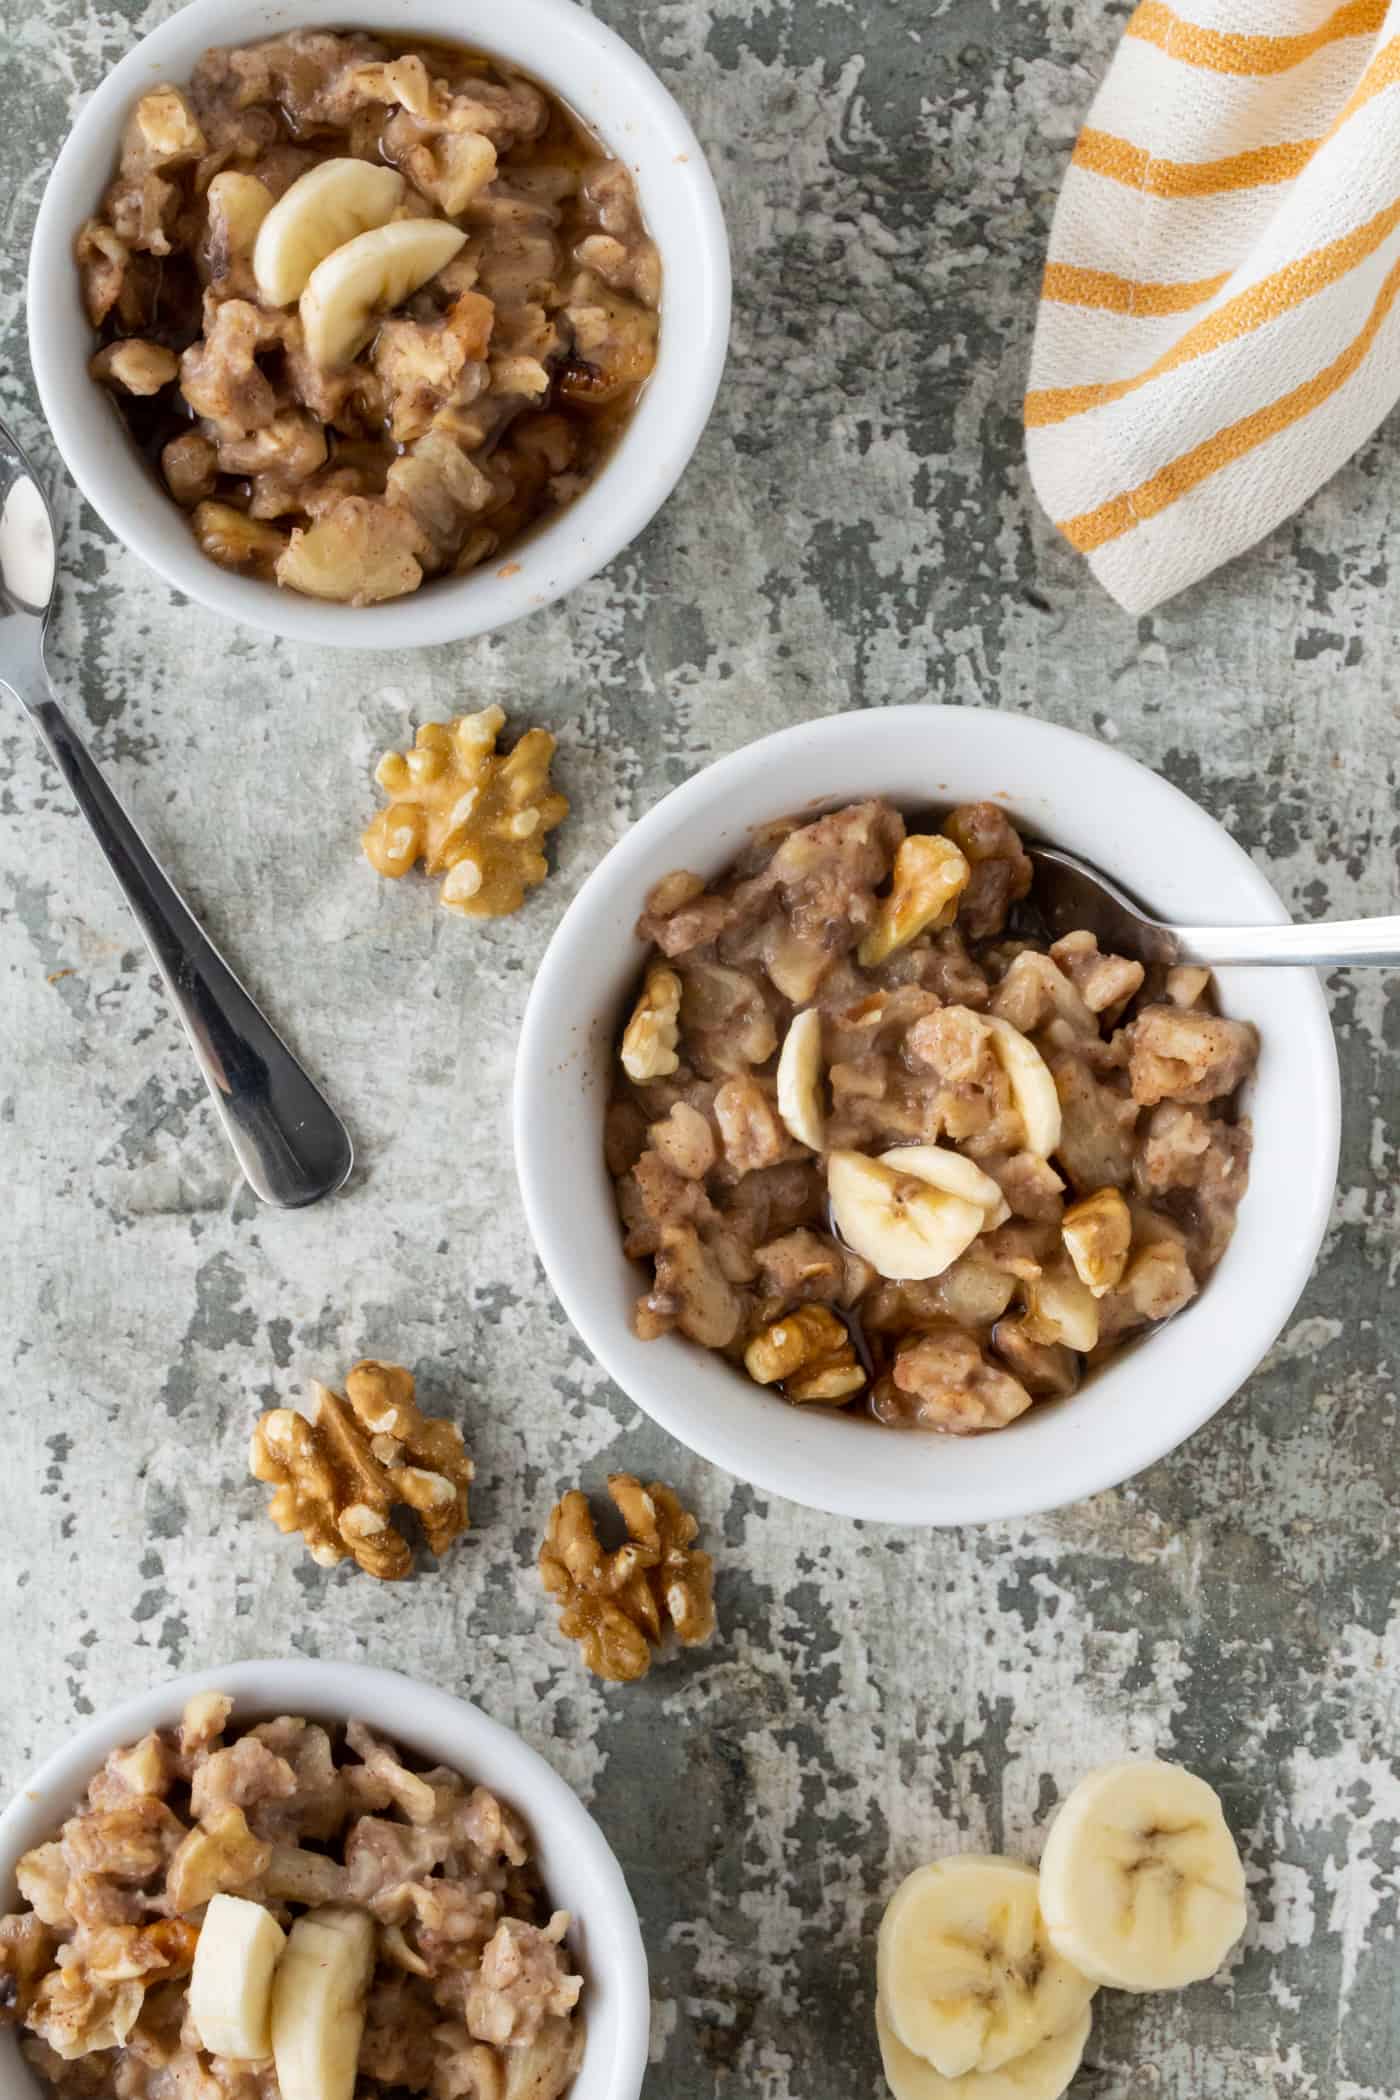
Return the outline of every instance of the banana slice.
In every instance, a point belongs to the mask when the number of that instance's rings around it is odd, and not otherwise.
[[[889,1280],[927,1279],[944,1272],[983,1230],[986,1214],[980,1205],[943,1189],[921,1174],[903,1171],[854,1151],[832,1151],[827,1160],[828,1194],[833,1221],[846,1244]]]
[[[404,219],[363,231],[325,256],[312,271],[301,295],[299,310],[308,351],[319,367],[332,368],[350,361],[373,332],[375,314],[399,305],[447,264],[465,243],[466,233],[445,221],[430,219]]]
[[[886,2079],[895,2100],[1060,2100],[1078,2070],[1091,2028],[1091,2015],[1087,2007],[1065,2032],[1039,2045],[994,2071],[970,2072],[956,2078],[946,2078],[929,2063],[906,2049],[893,2032],[882,2004],[877,2000],[876,2027]]]
[[[1061,1133],[1061,1106],[1053,1078],[1038,1050],[1020,1031],[998,1015],[984,1015],[983,1019],[992,1033],[992,1048],[1009,1082],[1013,1099],[1024,1125],[1028,1150],[1048,1160],[1059,1145]]]
[[[262,221],[253,250],[253,273],[261,296],[275,306],[286,306],[299,297],[317,265],[337,248],[367,230],[384,225],[398,207],[405,190],[404,179],[395,170],[351,157],[324,161],[295,180]]]
[[[1073,2027],[1081,2019],[1096,1987],[1052,1947],[1039,1905],[1037,1874],[1020,1863],[991,1855],[962,1855],[917,1869],[894,1894],[881,1923],[878,1954],[878,1990],[895,2038],[948,2079],[997,2070]]]
[[[928,1145],[893,1148],[880,1156],[882,1165],[914,1175],[932,1185],[977,1205],[984,1211],[984,1230],[992,1230],[1010,1218],[1010,1208],[998,1184],[970,1159],[948,1147]]]
[[[824,1150],[824,1114],[821,1099],[821,1017],[816,1009],[808,1009],[795,1015],[784,1041],[777,1069],[777,1104],[780,1117],[792,1136],[817,1153]]]
[[[1244,1930],[1247,1918],[1244,1871],[1218,1796],[1206,1782],[1179,1766],[1153,1760],[1128,1760],[1097,1769],[1076,1785],[1059,1809],[1047,1838],[1041,1870],[1042,1904],[1055,1950],[1098,1982],[1131,1992],[1175,1988],[1213,1975]]]
[[[189,1985],[189,2012],[205,2051],[239,2061],[264,2060],[271,2055],[270,2004],[274,1971],[287,1937],[271,1914],[258,1903],[221,1893],[210,1898],[199,1934]]]
[[[272,2052],[281,2100],[353,2100],[359,2048],[365,2020],[365,2000],[375,1960],[375,1923],[367,1912],[333,1905],[307,1912],[294,1922],[273,1980],[271,2013]]]

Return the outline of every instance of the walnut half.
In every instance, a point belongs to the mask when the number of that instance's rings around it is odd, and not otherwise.
[[[553,1509],[538,1559],[544,1587],[560,1601],[560,1631],[580,1644],[586,1666],[607,1682],[634,1682],[645,1676],[669,1623],[684,1646],[704,1644],[715,1631],[712,1561],[693,1545],[699,1525],[670,1488],[656,1481],[646,1488],[630,1474],[612,1474],[607,1489],[627,1529],[627,1542],[609,1552],[602,1547],[585,1494],[570,1490]]]
[[[313,1560],[329,1567],[348,1557],[379,1579],[396,1580],[410,1573],[412,1548],[388,1517],[396,1503],[416,1511],[429,1549],[439,1557],[468,1525],[468,1489],[475,1471],[455,1424],[424,1415],[414,1401],[414,1379],[403,1367],[364,1359],[347,1374],[345,1399],[313,1381],[313,1414],[310,1420],[290,1409],[275,1409],[261,1416],[253,1432],[249,1464],[255,1477],[277,1486],[268,1511],[282,1532],[302,1531]]]
[[[542,842],[569,812],[567,798],[552,789],[549,774],[556,739],[541,729],[526,730],[508,754],[497,753],[496,742],[505,721],[503,710],[495,706],[450,722],[423,724],[410,751],[386,753],[376,770],[376,779],[392,799],[362,834],[363,851],[378,874],[397,879],[421,859],[427,874],[443,876],[440,902],[471,917],[501,917],[520,908],[527,890],[543,882],[548,870]]]
[[[750,1341],[743,1356],[748,1375],[761,1385],[781,1383],[786,1397],[797,1402],[844,1402],[865,1387],[866,1378],[843,1320],[826,1305],[808,1304],[774,1322]]]

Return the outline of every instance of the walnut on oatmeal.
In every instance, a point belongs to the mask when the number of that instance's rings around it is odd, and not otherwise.
[[[1255,1029],[1214,1011],[1208,972],[1149,969],[1133,958],[1103,953],[1083,930],[1048,943],[1036,918],[1031,863],[1005,810],[985,802],[911,825],[888,803],[867,800],[814,819],[768,825],[716,882],[679,870],[654,887],[637,929],[651,950],[623,1028],[604,1142],[629,1254],[651,1270],[633,1320],[643,1339],[675,1331],[721,1353],[787,1401],[856,1407],[887,1424],[965,1434],[1004,1428],[1037,1402],[1067,1396],[1121,1341],[1189,1303],[1224,1252],[1247,1181],[1250,1136],[1237,1099],[1258,1055]]]
[[[114,176],[74,245],[82,296],[100,343],[90,365],[212,559],[306,595],[363,605],[402,595],[437,576],[467,572],[573,501],[605,464],[656,363],[662,273],[630,175],[555,96],[509,67],[445,42],[297,30],[250,46],[206,51],[187,85],[156,84],[134,104]],[[257,519],[263,529],[242,534],[195,503]],[[207,467],[188,473],[188,438],[208,441]]]
[[[69,2100],[155,2100],[167,2093],[235,2100],[278,2100],[280,2055],[312,1986],[290,1976],[279,1988],[278,2026],[267,2036],[270,1995],[303,1934],[319,1935],[320,1963],[334,1962],[334,1933],[352,1928],[366,1956],[361,1990],[337,2006],[340,2040],[359,2025],[358,2066],[347,2065],[344,2092],[407,2091],[435,2100],[561,2100],[582,2058],[581,1978],[566,1947],[567,1914],[553,1910],[532,1866],[527,1828],[507,1804],[443,1766],[420,1767],[356,1720],[334,1730],[291,1714],[233,1730],[228,1696],[199,1694],[178,1723],[113,1752],[61,1829],[18,1862],[17,1883],[26,1908],[0,1920],[0,2025],[13,2025],[42,2087]],[[200,1983],[200,1947],[240,1905],[278,1950],[220,2005]],[[241,2021],[250,2039],[233,2054]]]
[[[475,1470],[455,1423],[424,1415],[414,1400],[414,1377],[402,1366],[362,1359],[346,1376],[346,1398],[313,1381],[311,1419],[289,1409],[274,1409],[261,1415],[252,1434],[249,1465],[254,1477],[277,1487],[267,1511],[282,1532],[302,1532],[312,1558],[325,1567],[352,1557],[363,1571],[384,1580],[399,1580],[412,1570],[412,1546],[389,1519],[396,1504],[414,1512],[429,1550],[440,1557],[468,1526],[468,1492]]]
[[[549,870],[542,843],[568,814],[568,800],[552,786],[549,773],[556,741],[546,730],[527,729],[506,754],[495,747],[506,716],[497,705],[447,723],[423,724],[410,751],[386,753],[376,771],[376,780],[392,799],[362,834],[363,851],[380,875],[397,879],[421,860],[428,875],[441,875],[440,904],[470,917],[498,917],[519,910],[527,890],[543,882]]]
[[[704,1644],[715,1632],[711,1557],[694,1546],[699,1525],[670,1488],[657,1481],[645,1488],[633,1475],[609,1475],[608,1490],[628,1536],[611,1551],[602,1545],[586,1495],[572,1489],[554,1506],[539,1554],[539,1568],[546,1590],[560,1602],[560,1630],[579,1644],[586,1666],[606,1682],[635,1682],[646,1675],[669,1626],[683,1646]]]

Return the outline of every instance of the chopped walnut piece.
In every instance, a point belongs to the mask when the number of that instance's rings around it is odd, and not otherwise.
[[[132,395],[146,397],[155,395],[178,376],[179,363],[173,352],[164,346],[137,338],[123,338],[105,347],[90,360],[89,369],[94,378],[116,385]]]
[[[131,262],[130,249],[111,227],[93,218],[85,223],[75,242],[75,258],[78,265],[84,304],[90,321],[94,327],[100,326],[116,304],[122,292]]]
[[[402,1503],[416,1512],[430,1550],[440,1556],[468,1525],[468,1488],[475,1471],[455,1424],[424,1415],[414,1401],[414,1378],[400,1366],[364,1359],[346,1377],[346,1400],[314,1381],[311,1420],[285,1408],[261,1416],[253,1433],[250,1464],[254,1476],[278,1487],[268,1511],[282,1532],[302,1531],[314,1560],[329,1567],[350,1556],[368,1573],[385,1580],[400,1580],[412,1567],[412,1547],[388,1520],[391,1507]]]
[[[972,1333],[949,1327],[908,1339],[898,1347],[891,1372],[877,1382],[871,1401],[878,1420],[897,1427],[915,1427],[959,1436],[1003,1428],[1031,1405],[1031,1396],[1017,1378],[987,1360]]]
[[[397,506],[360,495],[346,495],[306,528],[295,527],[276,565],[277,582],[313,597],[360,606],[378,603],[416,589],[424,574],[418,556],[422,549],[421,533],[412,518]]]
[[[1188,1009],[1198,1005],[1207,991],[1211,977],[1209,969],[1198,966],[1177,966],[1168,970],[1166,977],[1166,990],[1168,1001],[1179,1008]]]
[[[49,1970],[36,1989],[26,2023],[64,2062],[98,2051],[122,2046],[141,2012],[145,1987],[140,1981],[128,1980],[113,1986],[103,1986],[90,1976],[80,1961]]]
[[[572,1489],[554,1507],[538,1558],[544,1587],[560,1601],[560,1631],[580,1643],[586,1667],[608,1682],[633,1682],[646,1675],[668,1623],[686,1647],[706,1642],[715,1630],[711,1557],[693,1547],[699,1525],[668,1486],[655,1481],[646,1489],[633,1475],[609,1475],[608,1490],[627,1530],[627,1542],[608,1553],[600,1543],[586,1496]]]
[[[132,127],[153,166],[165,166],[180,161],[197,159],[207,151],[207,142],[180,88],[165,83],[141,97],[133,113]]]
[[[1150,1106],[1166,1098],[1192,1104],[1206,1103],[1232,1093],[1252,1072],[1258,1055],[1258,1033],[1252,1024],[1230,1020],[1209,1013],[1170,1005],[1145,1007],[1127,1030],[1130,1080],[1134,1101]]]
[[[1113,954],[1102,954],[1092,933],[1080,929],[1052,944],[1050,954],[1076,987],[1089,1010],[1096,1015],[1110,1014],[1123,1007],[1142,987],[1146,973],[1140,961]]]
[[[673,1074],[679,1066],[676,1053],[682,986],[678,975],[663,966],[654,965],[647,973],[643,989],[623,1034],[620,1053],[622,1065],[630,1078],[640,1082]]]
[[[1116,1188],[1106,1187],[1074,1204],[1063,1216],[1061,1228],[1064,1242],[1078,1276],[1096,1299],[1103,1296],[1120,1282],[1132,1240],[1132,1220],[1126,1201]]]
[[[499,2048],[524,2046],[535,2042],[545,2021],[571,2013],[582,1993],[583,1977],[569,1972],[560,1947],[569,1923],[567,1912],[555,1913],[544,1929],[513,1917],[503,1918],[482,1952],[479,1969],[466,1994],[466,2024],[472,2036]]]
[[[546,730],[527,729],[507,755],[496,751],[496,740],[505,721],[497,705],[448,723],[428,723],[419,728],[413,749],[384,755],[375,777],[392,799],[361,836],[365,854],[379,874],[398,879],[421,858],[426,873],[444,876],[439,902],[470,917],[498,917],[519,910],[527,890],[541,883],[549,871],[542,840],[568,814],[568,799],[553,789],[548,775],[556,741]]]
[[[236,1893],[256,1882],[268,1866],[272,1848],[254,1836],[240,1807],[229,1805],[186,1833],[171,1861],[166,1879],[165,1906],[171,1916],[180,1916],[208,1902],[216,1893]]]
[[[252,256],[257,234],[275,199],[267,186],[254,175],[228,169],[214,176],[207,189],[208,228],[203,248],[211,284],[223,295],[256,300],[256,283],[252,273]]]
[[[58,1943],[55,1934],[36,1912],[0,1917],[0,2026],[26,2021],[41,1977],[50,1966]]]
[[[743,1357],[749,1376],[762,1386],[781,1382],[787,1398],[800,1402],[846,1401],[867,1383],[844,1322],[824,1304],[805,1304],[768,1327],[748,1344]]]
[[[181,433],[166,443],[161,452],[161,472],[173,497],[185,508],[192,508],[211,496],[216,484],[218,452],[215,443],[202,432],[193,429]]]
[[[193,1758],[211,1749],[222,1735],[233,1706],[232,1698],[220,1692],[204,1692],[193,1696],[186,1704],[182,1714],[178,1734],[179,1749],[184,1757]]]
[[[287,546],[287,535],[272,526],[254,519],[230,505],[208,500],[197,502],[192,519],[194,533],[202,550],[223,566],[269,577]]]
[[[951,926],[957,913],[957,901],[971,879],[971,868],[961,849],[949,839],[937,836],[912,835],[905,838],[896,851],[890,893],[880,900],[878,920],[858,945],[858,960],[864,968],[877,965],[927,931]]]
[[[946,820],[943,833],[958,846],[971,866],[971,878],[959,902],[958,923],[966,936],[980,940],[1001,932],[1011,904],[1025,897],[1031,887],[1033,868],[1006,813],[994,803],[984,802],[959,807]]]

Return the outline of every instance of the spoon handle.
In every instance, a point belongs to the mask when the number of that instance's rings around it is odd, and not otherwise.
[[[1261,926],[1248,928],[1179,928],[1180,962],[1213,965],[1312,965],[1330,967],[1363,965],[1400,966],[1400,915],[1344,922]]]
[[[150,851],[55,699],[34,699],[30,715],[90,825],[145,938],[190,1041],[227,1136],[247,1180],[261,1200],[285,1209],[307,1206],[342,1186],[354,1156],[347,1130],[199,925]]]

